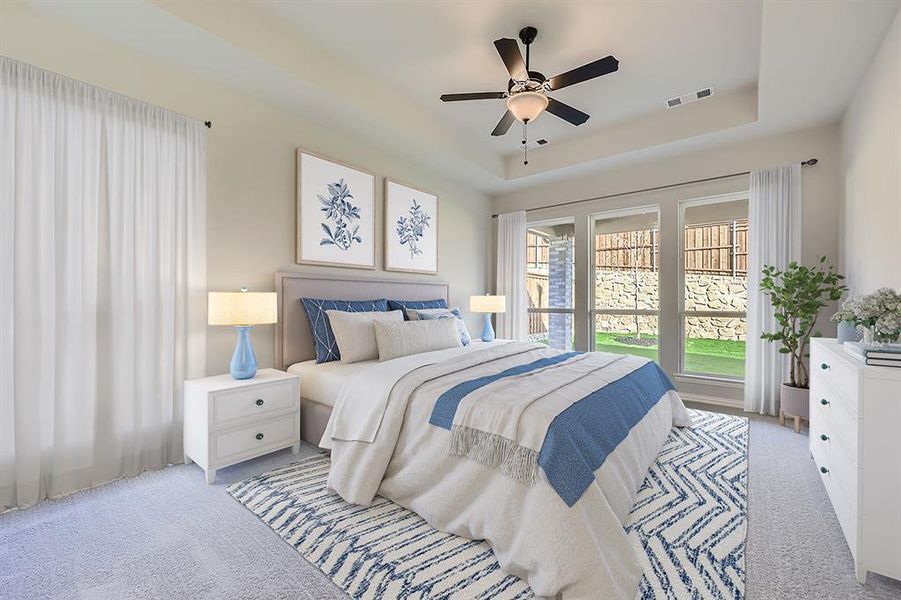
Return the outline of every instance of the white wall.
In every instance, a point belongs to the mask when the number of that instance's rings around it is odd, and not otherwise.
[[[811,264],[822,254],[837,263],[839,252],[839,218],[841,203],[841,173],[838,126],[832,125],[680,156],[548,184],[493,197],[494,212],[499,213],[595,197],[797,162],[815,157],[820,161],[816,166],[802,168],[803,201],[802,259]],[[678,204],[682,200],[748,190],[748,176],[602,200],[585,202],[566,207],[529,211],[529,220],[537,220],[570,216],[575,218],[576,229],[575,336],[577,349],[588,349],[590,327],[587,312],[590,296],[587,265],[590,258],[589,218],[592,214],[608,210],[638,206],[655,205],[660,207],[661,226],[666,232],[669,224],[678,222]],[[677,331],[679,317],[677,303],[666,299],[678,298],[678,240],[664,235],[661,240],[660,294],[661,298],[660,326],[662,330]],[[734,386],[702,385],[683,381],[679,383],[680,390],[690,393],[736,399],[741,398],[741,389]],[[670,337],[661,339],[660,363],[668,373],[675,374],[679,360],[679,341]],[[835,332],[828,320],[832,309],[824,309],[821,319],[823,335]]]
[[[439,279],[450,281],[451,303],[468,308],[468,295],[484,293],[491,280],[493,237],[489,197],[466,186],[452,182],[416,166],[393,158],[389,139],[383,148],[366,147],[319,124],[298,118],[150,56],[144,55],[67,23],[18,4],[0,3],[0,52],[4,55],[214,123],[209,135],[208,248],[208,283],[210,290],[233,290],[244,284],[257,291],[274,290],[274,272],[283,269],[356,278],[420,279],[429,277],[382,272],[382,215],[377,215],[377,271],[295,266],[295,152],[298,146],[377,173],[377,208],[382,209],[382,176],[388,176],[440,195]],[[234,346],[234,333],[229,328],[217,327],[208,330],[207,372],[225,372]],[[274,327],[255,327],[254,344],[261,366],[269,366],[273,363]],[[474,332],[481,331],[477,316],[467,321]]]
[[[843,264],[848,276],[852,294],[868,293],[884,285],[901,291],[901,12],[898,12],[892,25],[842,121],[841,128],[844,177],[844,223],[842,245]]]

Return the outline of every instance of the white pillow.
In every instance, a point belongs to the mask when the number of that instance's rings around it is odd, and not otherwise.
[[[384,361],[404,356],[437,350],[462,346],[455,319],[444,319],[392,322],[378,321],[373,323],[378,349],[379,360]]]
[[[454,318],[461,338],[461,342],[463,346],[468,346],[471,341],[471,337],[461,313],[457,306],[449,309],[440,308],[436,309],[406,309],[407,320],[413,321],[420,320],[426,320],[442,318]]]
[[[373,322],[378,321],[403,321],[403,311],[393,311],[353,312],[335,310],[326,311],[339,350],[341,363],[351,363],[375,359],[379,357]]]

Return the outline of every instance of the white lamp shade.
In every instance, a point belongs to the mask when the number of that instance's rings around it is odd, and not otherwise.
[[[268,324],[277,323],[277,294],[273,292],[210,292],[208,296],[208,324],[213,325],[247,325]]]
[[[522,91],[511,96],[506,100],[506,105],[509,111],[521,122],[531,122],[541,114],[547,107],[549,102],[547,96],[541,93],[532,91]]]
[[[474,313],[505,313],[506,307],[505,296],[501,295],[480,295],[470,297],[470,311]]]

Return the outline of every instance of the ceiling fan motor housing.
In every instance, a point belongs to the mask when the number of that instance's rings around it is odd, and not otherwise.
[[[515,93],[523,91],[538,91],[543,89],[547,79],[542,73],[535,71],[528,71],[529,79],[525,81],[516,81],[511,78],[508,82],[508,93]]]

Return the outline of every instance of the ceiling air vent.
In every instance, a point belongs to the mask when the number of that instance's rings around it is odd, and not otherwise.
[[[682,95],[678,97],[672,98],[666,101],[667,108],[671,109],[680,106],[701,100],[709,97],[713,95],[713,87],[708,87],[694,92]]]
[[[548,144],[548,140],[543,138],[536,141],[530,141],[525,145],[519,144],[519,150],[520,152],[530,151],[536,149],[541,146]]]

